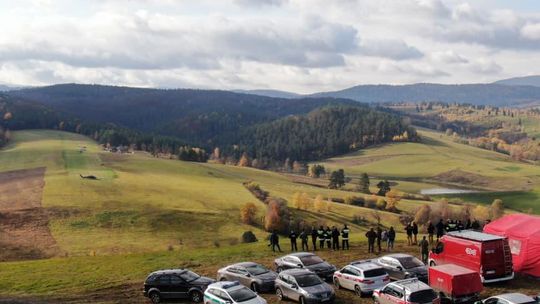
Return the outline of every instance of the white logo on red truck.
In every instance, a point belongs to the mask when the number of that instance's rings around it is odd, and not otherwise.
[[[476,256],[477,254],[477,250],[470,248],[466,248],[465,251],[467,255],[469,255]]]

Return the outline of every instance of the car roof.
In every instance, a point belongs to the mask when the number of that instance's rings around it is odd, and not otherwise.
[[[302,257],[310,256],[314,256],[315,254],[308,252],[298,252],[296,253],[292,253],[286,256],[292,256],[301,258]]]
[[[447,235],[460,238],[465,239],[476,241],[487,241],[500,240],[506,238],[501,236],[470,230],[462,230],[460,231],[456,231],[448,232]]]
[[[208,287],[222,289],[226,291],[232,291],[238,289],[244,288],[244,286],[239,283],[241,282],[235,281],[221,281],[212,284]]]
[[[384,257],[382,258],[387,257],[398,259],[401,258],[412,257],[412,255],[400,253],[394,253],[396,254],[391,254],[383,256]]]
[[[298,275],[315,274],[311,271],[306,269],[291,269],[283,271],[281,273],[294,276]]]
[[[424,283],[416,278],[410,278],[412,279],[407,279],[393,282],[393,284],[397,285],[402,288],[403,288],[410,293],[422,290],[431,290],[432,288],[428,285]]]
[[[258,265],[257,263],[253,262],[241,262],[239,263],[232,264],[226,267],[230,267],[235,266],[240,267],[249,267]]]
[[[493,297],[496,298],[500,298],[508,301],[512,303],[525,303],[535,301],[535,299],[529,296],[519,293],[505,293],[507,294],[503,294],[499,295]]]
[[[179,274],[183,273],[187,271],[187,269],[164,269],[162,270],[158,270],[151,273],[148,275],[170,274]]]
[[[358,269],[363,271],[375,269],[379,269],[383,268],[381,266],[370,261],[358,261],[356,262],[352,262],[351,264],[347,265]]]

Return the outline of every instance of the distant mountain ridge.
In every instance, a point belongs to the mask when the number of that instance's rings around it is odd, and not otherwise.
[[[250,94],[269,97],[280,98],[300,98],[304,96],[301,94],[290,92],[278,90],[266,89],[255,89],[253,90],[233,90],[233,92],[245,94]]]
[[[505,79],[494,82],[494,84],[510,85],[515,86],[533,86],[540,87],[540,75],[533,75],[531,76],[517,77]]]
[[[337,91],[316,93],[308,96],[313,97],[329,97],[350,99],[361,102],[372,103],[397,102],[415,102],[432,101],[466,103],[478,105],[509,106],[517,106],[528,103],[540,101],[540,87],[530,86],[513,86],[498,84],[458,84],[454,85],[423,83],[418,84],[404,85],[361,85]]]

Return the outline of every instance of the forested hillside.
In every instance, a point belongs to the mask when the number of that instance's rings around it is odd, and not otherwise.
[[[206,151],[213,151],[218,147],[219,153],[214,157],[234,164],[244,155],[257,161],[260,167],[271,167],[284,160],[308,161],[341,154],[377,143],[390,141],[397,135],[414,140],[415,132],[397,115],[350,100],[325,97],[295,99],[275,98],[221,91],[193,90],[166,90],[87,85],[66,84],[47,87],[12,91],[2,113],[10,113],[10,119],[4,121],[4,128],[9,129],[41,128],[65,130],[89,135],[103,144],[130,146],[135,149],[146,150],[155,153],[177,154],[183,160],[206,161]]]
[[[335,106],[315,110],[306,115],[289,117],[269,123],[258,125],[245,131],[238,141],[248,154],[260,160],[269,159],[283,160],[288,159],[305,161],[321,159],[334,155],[343,154],[373,144],[392,141],[394,136],[404,134],[408,139],[412,140],[416,138],[416,131],[405,123],[399,116],[375,110],[366,106]]]

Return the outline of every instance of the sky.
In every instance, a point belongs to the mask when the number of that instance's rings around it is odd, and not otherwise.
[[[505,1],[499,0],[458,1],[454,0],[169,0],[20,0],[16,1],[0,0],[0,85],[34,86],[69,82],[146,87],[220,89],[274,89],[303,93],[337,90],[360,84],[405,84],[423,82],[452,84],[489,82],[511,77],[540,74],[540,0]]]

